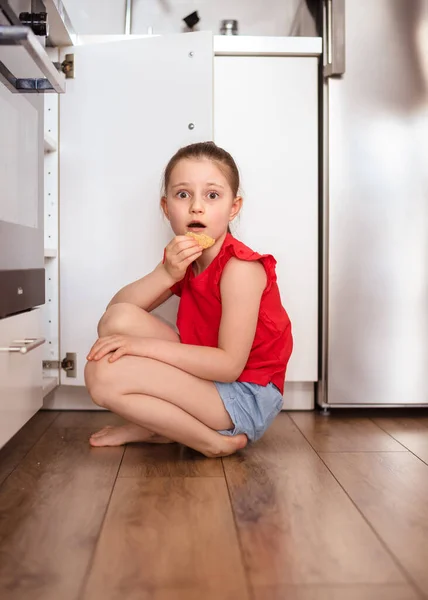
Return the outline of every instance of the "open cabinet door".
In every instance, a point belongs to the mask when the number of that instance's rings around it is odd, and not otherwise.
[[[77,353],[76,377],[67,377],[65,371],[61,373],[61,385],[84,385],[84,370],[87,352],[97,338],[96,325],[112,296],[123,286],[143,276],[153,269],[162,259],[163,249],[173,235],[160,210],[161,176],[166,163],[179,147],[194,142],[213,139],[212,125],[213,99],[213,52],[212,33],[197,33],[93,43],[62,50],[61,61],[68,52],[74,53],[76,78],[67,81],[67,90],[60,100],[60,333],[61,359],[68,353]],[[162,315],[174,321],[177,304],[171,298]]]

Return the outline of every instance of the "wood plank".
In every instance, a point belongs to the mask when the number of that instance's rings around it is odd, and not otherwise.
[[[309,444],[290,417],[290,413],[281,412],[274,421],[266,434],[255,444],[249,446],[235,456],[235,460],[240,459],[244,460],[248,452],[253,455],[253,448],[257,448],[258,453],[262,453],[265,458],[272,457],[274,460],[279,454],[282,455],[286,453],[304,452],[312,454],[313,451]]]
[[[181,476],[188,477],[209,476],[224,477],[221,460],[208,459],[191,449],[179,444],[168,444],[160,445],[138,443],[127,445],[119,473],[119,477],[158,477]],[[89,440],[90,434],[108,425],[119,426],[126,422],[122,417],[108,411],[64,411],[58,418],[54,426],[71,429],[80,429],[79,435],[83,435],[83,428]]]
[[[57,417],[58,411],[39,411],[26,423],[4,447],[0,449],[0,486],[30,450]]]
[[[342,489],[316,454],[303,439],[294,452],[290,450],[285,415],[280,415],[261,441],[245,449],[245,457],[232,456],[223,459],[228,484],[243,551],[247,572],[254,587],[282,584],[330,584],[363,583],[380,584],[403,583],[403,576],[391,557]],[[275,451],[270,450],[270,439],[273,439]]]
[[[428,466],[410,453],[391,453],[361,453],[323,454],[322,458],[358,507],[421,590],[428,595],[428,500]]]
[[[88,583],[83,596],[84,600],[123,600],[144,600],[149,599],[187,600],[194,597],[225,600],[248,599],[247,586],[227,489],[224,479],[213,477],[175,478],[122,478],[117,480],[95,555]]]
[[[197,452],[180,444],[129,444],[126,448],[118,477],[217,477],[224,477],[221,460],[209,459]]]
[[[316,412],[298,412],[289,414],[291,418],[316,451],[321,452],[371,451],[407,451],[404,447],[369,419],[349,415],[345,416],[342,412],[338,414],[334,413],[328,416],[324,416]]]
[[[121,417],[109,411],[103,410],[86,411],[86,410],[72,410],[68,411],[59,411],[60,413],[58,418],[53,426],[59,428],[88,429],[91,433],[109,425],[116,426],[123,425],[126,421]]]
[[[374,418],[375,424],[385,431],[422,460],[428,464],[428,416],[404,416],[392,418]]]
[[[91,448],[87,443],[87,429],[61,428],[56,425],[49,428],[11,475],[6,480],[0,490],[0,596],[9,600],[76,600],[80,597],[79,590],[94,550],[124,448]]]
[[[418,600],[420,597],[413,588],[408,585],[369,585],[347,586],[269,586],[257,588],[254,591],[253,599],[258,600],[367,600]]]

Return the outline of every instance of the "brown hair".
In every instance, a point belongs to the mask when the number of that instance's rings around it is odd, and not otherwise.
[[[234,198],[238,195],[240,180],[238,168],[232,156],[228,152],[211,141],[196,143],[180,148],[170,160],[166,166],[163,178],[163,183],[164,195],[166,195],[172,171],[179,161],[183,159],[207,159],[213,161],[223,173],[227,179],[232,191]],[[227,231],[230,232],[229,226]]]

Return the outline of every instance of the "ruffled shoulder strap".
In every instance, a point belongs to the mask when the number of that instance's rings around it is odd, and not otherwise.
[[[275,268],[277,263],[275,259],[272,255],[262,254],[255,252],[247,246],[235,238],[230,234],[228,234],[218,256],[216,257],[215,268],[213,271],[214,284],[218,285],[220,281],[224,268],[230,258],[234,257],[240,260],[251,261],[258,261],[262,263],[265,269],[268,279],[265,291],[268,291],[277,280],[276,272]]]

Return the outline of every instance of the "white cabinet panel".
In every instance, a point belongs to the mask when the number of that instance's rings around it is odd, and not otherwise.
[[[42,345],[26,353],[0,351],[0,448],[38,411],[42,404]],[[40,308],[25,313],[0,320],[0,349],[9,348],[16,340],[33,339],[41,338],[42,332],[42,321]]]
[[[161,174],[169,159],[179,147],[194,142],[212,139],[212,75],[213,49],[212,36],[209,32],[184,35],[135,39],[73,47],[77,69],[76,80],[67,80],[67,93],[60,98],[60,199],[60,274],[61,358],[68,352],[77,352],[77,378],[68,378],[61,372],[61,383],[67,385],[84,385],[83,372],[87,353],[96,338],[96,325],[112,296],[123,286],[145,275],[161,261],[164,247],[172,235],[160,213]]]
[[[259,252],[273,254],[278,262],[277,272],[282,299],[292,321],[295,345],[287,374],[287,381],[317,381],[318,313],[318,156],[317,57],[247,56],[216,56],[214,70],[214,135],[216,143],[226,148],[236,160],[241,173],[244,206],[234,231],[237,237]]]
[[[0,220],[7,222],[34,228],[38,226],[38,152],[39,148],[38,125],[38,112],[23,95],[11,93],[5,86],[0,84],[0,179],[2,187],[0,198]]]

